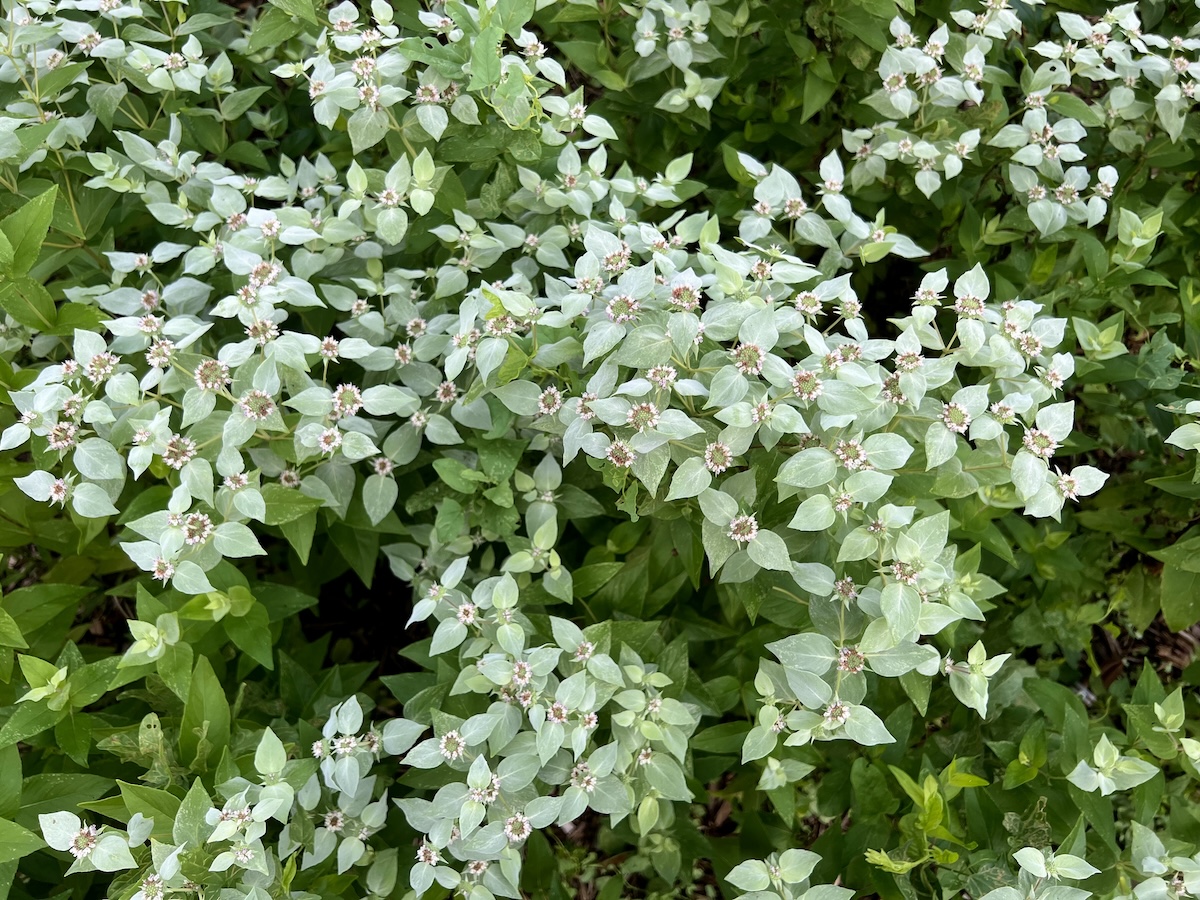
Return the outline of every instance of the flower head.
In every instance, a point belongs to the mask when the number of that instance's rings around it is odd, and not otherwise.
[[[555,415],[563,405],[563,397],[561,392],[556,386],[549,386],[539,395],[538,402],[538,411],[540,415],[547,416]]]
[[[723,442],[717,441],[708,444],[705,451],[704,458],[705,467],[713,474],[720,474],[726,471],[732,463],[733,455],[729,446]]]
[[[832,728],[837,728],[844,725],[850,716],[850,710],[848,705],[839,700],[835,700],[829,704],[823,714],[824,719],[827,727]]]
[[[99,829],[94,825],[85,825],[72,838],[68,850],[75,858],[81,860],[86,858],[94,851],[99,839]]]
[[[507,819],[504,828],[504,833],[507,839],[513,843],[518,843],[523,841],[528,838],[532,831],[532,827],[528,818],[521,813],[517,813]]]
[[[640,309],[639,301],[630,295],[624,294],[618,294],[609,300],[605,308],[605,313],[609,320],[617,324],[623,324],[635,321],[638,316]]]
[[[255,389],[246,393],[238,402],[238,407],[244,417],[257,421],[262,421],[270,417],[276,408],[274,399],[268,394],[263,391]]]
[[[1023,438],[1023,447],[1034,455],[1042,459],[1048,459],[1052,458],[1059,446],[1058,442],[1046,432],[1036,428],[1027,429]]]
[[[727,534],[733,541],[740,543],[748,543],[756,539],[758,535],[759,528],[756,518],[752,515],[739,515],[730,521]]]
[[[333,413],[335,418],[353,417],[363,408],[363,398],[362,391],[356,386],[352,384],[339,384],[333,393]]]
[[[168,439],[162,455],[163,461],[170,469],[181,470],[197,453],[197,444],[189,437],[177,434]]]
[[[230,383],[230,371],[228,365],[217,360],[205,360],[197,365],[194,376],[197,387],[206,391],[217,391],[221,390]]]
[[[613,440],[610,444],[605,453],[605,458],[611,463],[619,468],[628,468],[633,464],[636,459],[636,455],[625,442],[618,440]]]
[[[459,733],[455,729],[445,733],[439,740],[438,748],[442,756],[449,761],[454,761],[463,757],[466,747],[466,745]]]
[[[337,427],[330,427],[321,432],[317,439],[317,445],[319,450],[325,454],[333,454],[342,445],[343,439],[343,434]]]
[[[644,402],[631,407],[627,415],[627,424],[639,431],[644,431],[655,428],[659,421],[659,411],[654,403]]]
[[[430,866],[436,866],[441,860],[440,856],[437,850],[431,846],[423,843],[418,849],[416,856],[417,862]]]
[[[941,419],[946,428],[957,434],[965,434],[973,418],[964,406],[955,402],[943,403]]]
[[[735,365],[741,373],[757,375],[762,373],[765,354],[760,347],[754,344],[740,343],[730,352]]]

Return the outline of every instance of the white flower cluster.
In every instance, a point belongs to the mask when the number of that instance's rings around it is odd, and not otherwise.
[[[677,190],[692,170],[686,156],[653,177],[608,163],[609,123],[591,113],[532,34],[514,27],[522,54],[505,54],[482,9],[457,4],[421,13],[426,35],[404,35],[385,2],[334,6],[308,57],[274,71],[306,85],[316,122],[347,127],[357,159],[341,171],[328,156],[280,160],[278,173],[253,178],[188,148],[178,116],[158,144],[124,130],[104,153],[90,153],[91,189],[135,196],[174,239],[108,252],[109,274],[67,291],[72,303],[96,311],[98,325],[30,339],[38,373],[11,396],[22,417],[0,437],[0,448],[31,447],[39,469],[17,483],[26,494],[92,520],[113,516],[129,480],[164,486],[126,523],[120,547],[145,574],[206,604],[200,618],[245,617],[256,601],[217,588],[230,560],[262,554],[263,527],[278,528],[306,559],[317,515],[379,541],[394,573],[421,592],[410,621],[433,625],[428,653],[455,674],[448,693],[478,701],[481,711],[464,718],[434,710],[425,724],[398,718],[373,731],[355,697],[334,708],[309,760],[288,760],[278,737],[263,735],[256,782],[237,776],[218,786],[225,806],[207,809],[212,871],[244,870],[249,888],[300,850],[300,866],[370,864],[372,892],[386,896],[396,879],[397,858],[367,851],[394,804],[423,836],[408,881],[419,894],[436,884],[516,897],[522,844],[532,831],[592,810],[651,833],[688,799],[688,741],[706,708],[608,621],[586,629],[535,612],[539,597],[571,602],[577,577],[557,549],[567,523],[605,508],[563,477],[568,465],[599,472],[624,513],[674,502],[722,584],[746,583],[765,569],[786,574],[808,597],[814,630],[776,641],[755,682],[763,701],[743,754],[749,759],[817,738],[884,744],[892,735],[865,704],[867,671],[912,682],[946,673],[963,702],[985,713],[988,681],[1003,661],[976,650],[959,669],[927,640],[959,620],[983,618],[979,603],[999,589],[952,540],[951,500],[1057,517],[1066,502],[1098,490],[1105,476],[1091,467],[1050,468],[1072,432],[1073,404],[1060,398],[1074,358],[1061,350],[1066,325],[1029,300],[995,296],[982,268],[928,271],[890,339],[870,333],[853,272],[890,255],[919,260],[925,252],[883,219],[858,216],[848,189],[884,175],[877,161],[920,159],[950,178],[981,142],[976,132],[933,143],[884,130],[846,138],[856,161],[848,177],[836,152],[825,157],[813,185],[743,154],[738,159],[752,183],[733,241],[713,214],[684,208]],[[998,3],[961,47],[941,29],[920,48],[898,25],[899,48],[886,54],[880,103],[904,117],[927,103],[979,102],[991,40],[1012,32],[1017,20]],[[692,72],[706,55],[707,6],[651,1],[641,7],[639,55],[683,72],[686,86],[664,108],[706,104],[720,86]],[[99,17],[94,48],[123,56],[153,90],[186,92],[227,83],[221,56],[206,62],[189,40],[177,54],[120,47],[112,19]],[[446,153],[455,130],[486,119],[514,163],[470,197]],[[1063,215],[1098,221],[1105,207],[1077,195],[1088,183],[1057,169],[1079,128],[1031,115],[1039,135],[1020,165],[1076,189]],[[447,770],[434,798],[390,798],[372,769],[383,756],[401,756],[405,767]],[[180,622],[166,614],[135,624],[128,664],[165,666],[180,638]],[[50,842],[94,862],[124,858],[108,835],[56,820]],[[755,884],[803,882],[806,859],[789,857],[746,875]],[[145,874],[143,900],[176,885],[175,846]],[[401,498],[396,475],[427,469],[446,493]],[[264,841],[271,818],[284,826],[275,847]],[[946,55],[958,74],[932,78]]]
[[[929,198],[976,159],[981,145],[1013,150],[1007,170],[1007,185],[1043,238],[1059,232],[1072,223],[1092,227],[1103,222],[1118,180],[1115,167],[1087,168],[1085,143],[1092,128],[1118,149],[1129,153],[1146,142],[1146,124],[1163,129],[1172,140],[1179,140],[1187,111],[1193,107],[1198,88],[1200,37],[1165,37],[1144,32],[1134,3],[1117,5],[1096,21],[1068,12],[1057,13],[1062,42],[1043,41],[1030,48],[1043,61],[1023,72],[1008,72],[1003,43],[1022,26],[1007,2],[996,2],[979,15],[962,9],[952,14],[960,33],[941,25],[924,40],[918,37],[901,17],[892,21],[895,45],[884,52],[878,70],[881,87],[865,101],[890,121],[844,132],[844,148],[856,158],[849,179],[855,188],[890,179],[889,164],[895,162],[912,170],[916,187]],[[997,103],[998,89],[1019,83],[1024,108],[989,129],[969,128],[956,135],[947,131],[946,109]],[[982,122],[996,122],[993,116],[980,116]]]

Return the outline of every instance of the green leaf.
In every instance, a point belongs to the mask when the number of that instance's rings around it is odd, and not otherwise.
[[[576,597],[585,598],[590,596],[598,591],[621,571],[625,564],[620,562],[597,563],[581,567],[573,572],[573,592]]]
[[[0,646],[18,649],[27,649],[28,645],[23,637],[15,620],[6,610],[0,609]]]
[[[895,639],[902,640],[916,632],[920,619],[921,607],[920,597],[914,588],[897,582],[890,582],[883,589],[880,600],[880,608]]]
[[[836,520],[836,514],[829,496],[825,494],[815,494],[801,503],[789,524],[790,528],[803,531],[823,531],[831,527]]]
[[[703,458],[699,457],[691,457],[678,467],[672,479],[667,498],[667,502],[697,496],[711,485],[712,477],[705,465]]]
[[[240,649],[257,662],[268,669],[274,669],[273,646],[267,610],[263,605],[256,602],[243,617],[227,616],[221,622],[230,638]]]
[[[1191,572],[1200,572],[1200,537],[1193,537],[1176,543],[1168,547],[1152,552],[1151,556],[1169,565]]]
[[[670,800],[687,801],[692,799],[693,793],[687,786],[683,771],[677,762],[666,753],[655,753],[645,768],[647,780],[651,786],[658,790],[663,797]]]
[[[190,688],[191,677],[193,669],[194,652],[190,643],[182,641],[174,645],[166,647],[162,656],[157,662],[157,672],[169,689],[181,700],[186,701]]]
[[[757,892],[765,891],[770,884],[770,872],[766,864],[758,860],[745,860],[732,869],[725,878],[728,882],[743,890]]]
[[[267,9],[255,22],[247,45],[247,52],[254,53],[265,49],[277,47],[299,34],[304,28],[304,22],[298,18],[274,5]]]
[[[402,208],[385,208],[379,212],[376,222],[376,234],[387,244],[400,244],[408,230],[408,215]]]
[[[22,786],[20,815],[14,818],[27,825],[36,823],[38,815],[78,807],[109,792],[114,784],[111,778],[86,774],[47,773],[43,774],[31,774],[26,777]]]
[[[263,776],[281,773],[287,761],[287,754],[283,744],[271,729],[267,728],[263,733],[255,753],[254,764],[256,771]]]
[[[15,254],[14,248],[6,236],[0,231],[0,276],[6,277],[11,277],[13,273],[13,266]]]
[[[97,484],[84,482],[75,486],[70,498],[71,508],[80,516],[87,519],[101,519],[120,513],[111,502],[106,492]]]
[[[233,15],[233,9],[228,9],[228,15],[211,13],[195,13],[188,15],[185,21],[175,29],[175,35],[185,35],[204,30],[210,30],[229,23]]]
[[[377,474],[372,474],[363,482],[362,493],[363,506],[372,523],[377,525],[395,508],[398,496],[398,487],[394,478]]]
[[[0,599],[0,605],[12,615],[24,635],[30,636],[38,629],[77,604],[92,592],[91,588],[62,584],[41,584],[15,590]]]
[[[35,81],[37,93],[44,101],[56,100],[62,91],[73,83],[92,65],[90,60],[86,62],[61,65],[42,75]]]
[[[485,28],[472,42],[471,75],[468,90],[479,90],[496,82],[500,79],[501,65],[499,43],[505,32],[500,26],[492,25]]]
[[[309,558],[316,528],[317,516],[314,510],[298,518],[287,522],[281,525],[280,529],[291,546],[295,551],[302,565],[307,565]]]
[[[823,486],[833,479],[837,471],[837,459],[830,451],[817,447],[803,450],[788,460],[779,470],[776,480],[783,484],[804,488],[813,488]]]
[[[0,750],[0,817],[15,817],[19,811],[21,805],[23,768],[20,751],[16,745],[12,745]]]
[[[67,715],[66,709],[56,711],[48,708],[44,702],[25,702],[15,707],[13,712],[0,729],[0,748],[6,747],[34,736],[56,725],[58,721]]]
[[[73,455],[73,461],[76,467],[84,477],[100,481],[123,478],[125,468],[123,459],[115,448],[108,441],[98,437],[91,437],[81,442]]]
[[[223,688],[207,658],[202,655],[197,662],[180,724],[179,747],[182,761],[202,770],[210,768],[209,760],[217,760],[228,745],[230,734],[230,712]]]
[[[53,328],[46,329],[45,333],[57,336],[72,336],[76,330],[91,331],[99,331],[100,322],[104,319],[104,313],[97,307],[71,302],[65,302],[58,310],[57,318]]]
[[[14,254],[12,274],[16,276],[26,275],[37,260],[51,224],[57,192],[56,185],[32,199],[0,221],[0,229],[5,235],[13,248]]]
[[[487,481],[487,476],[482,473],[468,467],[458,460],[446,457],[434,461],[433,466],[443,482],[452,489],[460,493],[471,494],[477,490],[477,485]]]
[[[1167,625],[1173,631],[1181,631],[1200,621],[1200,573],[1188,571],[1176,565],[1167,564],[1163,569],[1161,579],[1161,599],[1163,615]]]
[[[222,117],[227,121],[235,121],[244,115],[262,95],[268,92],[271,88],[264,86],[259,86],[237,91],[224,97],[221,101],[221,109]]]
[[[1105,122],[1103,107],[1095,106],[1072,94],[1060,92],[1056,92],[1046,96],[1046,104],[1061,116],[1075,118],[1086,127],[1102,127]]]
[[[22,274],[0,286],[0,307],[19,323],[34,330],[46,332],[54,329],[56,315],[55,304],[49,293],[41,284]],[[27,271],[33,260],[22,256],[20,251],[14,244],[14,271],[19,272],[23,269]],[[38,252],[34,249],[34,259]]]
[[[863,706],[852,706],[849,718],[843,727],[846,732],[855,742],[865,746],[873,746],[881,744],[893,743],[895,739],[888,731],[884,724],[874,712]]]
[[[87,93],[87,100],[88,106],[98,119],[108,130],[112,130],[114,118],[117,110],[128,93],[128,87],[123,83],[112,84],[104,83],[97,83],[90,86]]]
[[[757,564],[765,569],[780,571],[790,571],[791,567],[790,555],[784,539],[775,532],[768,530],[760,530],[756,538],[748,543],[747,548],[750,558]]]
[[[267,609],[269,622],[283,621],[317,604],[317,598],[304,593],[294,587],[266,582],[257,582],[254,587],[254,597]]]
[[[868,264],[876,262],[886,257],[890,252],[892,245],[890,242],[873,242],[864,245],[860,250],[860,257],[863,263]]]
[[[78,710],[73,710],[55,725],[55,742],[73,761],[82,766],[86,766],[92,745],[93,716]]]
[[[191,846],[202,846],[214,829],[206,823],[206,816],[212,805],[212,801],[206,791],[200,778],[196,778],[179,806],[173,822],[171,840],[177,844],[187,843]]]
[[[283,525],[294,521],[322,507],[324,501],[300,493],[297,489],[285,488],[281,484],[264,484],[261,491],[266,507],[265,525]]]
[[[225,522],[218,526],[212,540],[217,551],[226,557],[237,558],[265,555],[265,552],[251,529],[244,524],[235,522]]]
[[[145,818],[155,820],[151,837],[168,843],[172,838],[173,823],[180,807],[180,799],[166,791],[142,785],[133,784],[118,780],[117,784],[126,807],[131,816],[140,812]]]
[[[348,132],[350,136],[353,150],[356,154],[364,152],[377,144],[386,136],[390,128],[390,121],[385,111],[381,109],[373,110],[367,107],[360,107],[350,118],[348,124]]]
[[[824,108],[836,90],[838,85],[821,77],[810,68],[805,77],[803,99],[803,107],[800,122],[807,121]]]
[[[44,842],[37,835],[6,819],[0,819],[0,864],[14,862],[46,846]]]
[[[296,16],[313,25],[321,25],[313,1],[314,0],[270,0],[270,5],[291,16]]]
[[[366,587],[370,588],[378,561],[379,533],[358,531],[340,523],[330,527],[329,533],[334,545],[342,556],[350,565]]]
[[[779,860],[780,876],[786,883],[797,884],[809,877],[816,866],[820,861],[820,856],[810,851],[795,849],[789,849],[782,853]]]

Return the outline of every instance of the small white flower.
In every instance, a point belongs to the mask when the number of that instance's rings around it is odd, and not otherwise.
[[[1037,457],[1044,459],[1051,459],[1059,446],[1058,442],[1047,433],[1037,428],[1027,429],[1023,438],[1023,447]]]
[[[611,463],[619,468],[629,468],[637,458],[635,454],[626,443],[620,440],[613,440],[610,444],[605,453],[605,458]]]
[[[741,543],[749,543],[757,538],[759,528],[756,518],[752,515],[739,515],[730,521],[727,533],[732,540]]]
[[[1057,489],[1065,499],[1072,500],[1078,500],[1079,483],[1077,479],[1070,475],[1058,472],[1056,484]]]
[[[85,859],[94,851],[99,839],[99,829],[94,825],[85,825],[72,838],[67,850],[77,859]]]
[[[343,436],[341,431],[335,427],[330,427],[322,432],[319,436],[317,441],[318,447],[324,454],[332,454],[340,447],[343,441]]]
[[[941,419],[946,428],[957,434],[964,434],[968,431],[972,418],[967,409],[960,404],[953,402],[943,403]]]
[[[430,866],[436,866],[441,860],[440,856],[436,849],[428,845],[423,843],[418,849],[416,856],[417,862]]]
[[[827,727],[832,728],[837,728],[845,724],[850,716],[850,708],[839,700],[834,700],[826,709],[823,714]]]
[[[531,833],[532,827],[528,818],[521,813],[517,813],[507,819],[504,828],[504,833],[509,842],[518,843],[525,840]]]
[[[732,463],[733,455],[730,447],[723,442],[718,441],[707,444],[704,456],[705,467],[713,474],[720,474],[726,471]]]
[[[563,397],[561,392],[557,387],[551,386],[545,389],[539,396],[538,401],[538,411],[540,415],[547,416],[555,415],[563,405]]]
[[[627,415],[627,425],[639,431],[645,431],[655,428],[659,421],[659,410],[653,403],[645,402],[631,407]]]
[[[462,758],[465,752],[466,747],[465,743],[457,731],[452,730],[445,733],[439,740],[439,751],[444,758],[450,761],[455,761]]]

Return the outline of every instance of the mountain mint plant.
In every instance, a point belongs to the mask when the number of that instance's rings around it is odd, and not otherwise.
[[[0,618],[0,896],[295,898],[745,897],[749,900],[966,897],[987,900],[1177,900],[1200,890],[1194,652],[1200,578],[1189,530],[1200,494],[1178,451],[1199,449],[1194,182],[1200,10],[1189,4],[814,2],[792,10],[771,2],[484,0],[419,3],[29,0],[4,4],[0,126],[0,309],[5,552]]]

